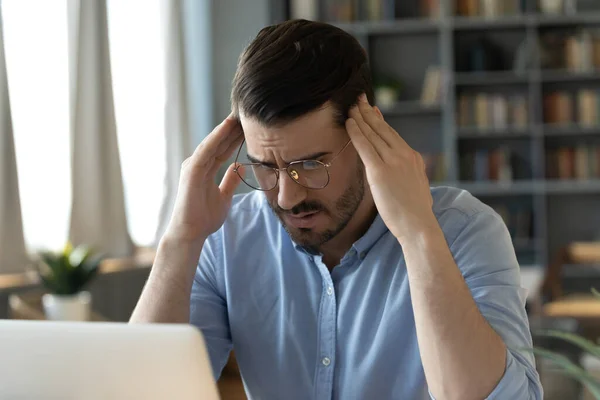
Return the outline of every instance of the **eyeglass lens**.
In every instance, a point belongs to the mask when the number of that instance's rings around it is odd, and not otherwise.
[[[319,189],[323,188],[328,184],[329,178],[328,171],[324,164],[317,161],[310,160],[308,161],[302,161],[291,163],[287,168],[287,172],[290,178],[302,186],[313,189]],[[260,190],[270,190],[276,187],[278,182],[278,173],[272,168],[256,164],[245,164],[244,172],[241,176],[245,183],[254,188]]]

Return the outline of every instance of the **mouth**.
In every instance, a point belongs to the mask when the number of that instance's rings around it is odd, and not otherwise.
[[[315,211],[311,212],[296,214],[285,214],[284,218],[287,224],[296,228],[312,228],[315,226],[319,216],[322,214],[322,211]]]

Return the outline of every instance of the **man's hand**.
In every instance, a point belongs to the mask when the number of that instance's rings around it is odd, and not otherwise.
[[[219,186],[215,182],[215,177],[219,168],[240,144],[243,138],[241,126],[237,120],[229,116],[206,137],[193,153],[182,165],[177,197],[169,225],[159,244],[155,260],[150,275],[130,320],[131,322],[188,323],[190,316],[190,299],[196,266],[206,238],[221,227],[227,215],[236,186],[241,182],[231,165]]]
[[[230,166],[219,186],[215,183],[216,173],[221,166],[241,144],[243,137],[242,128],[238,121],[230,115],[204,139],[189,158],[184,161],[182,165],[178,192],[172,216],[165,236],[180,241],[192,242],[205,240],[208,236],[220,228],[224,221],[228,212],[235,189],[240,182],[239,178],[233,170],[233,165]]]
[[[432,208],[432,199],[424,162],[420,154],[411,148],[391,126],[387,124],[379,112],[369,105],[365,95],[360,96],[359,104],[350,110],[350,117],[346,122],[346,128],[358,153],[365,165],[367,178],[377,209],[388,228],[401,243],[437,224]]]

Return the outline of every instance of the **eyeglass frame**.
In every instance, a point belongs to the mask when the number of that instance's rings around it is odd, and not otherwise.
[[[245,142],[245,138],[244,138],[239,148],[234,162],[235,166],[233,171],[236,173],[245,184],[255,190],[264,191],[270,191],[275,189],[279,185],[280,175],[280,171],[285,171],[292,181],[305,188],[312,190],[320,190],[326,188],[330,182],[331,177],[329,170],[333,162],[349,145],[352,141],[350,138],[338,153],[334,155],[334,157],[326,163],[315,159],[307,159],[292,161],[286,167],[282,168],[271,167],[267,166],[262,163],[250,162],[252,163],[239,163],[238,160],[242,147]],[[299,164],[305,162],[315,162],[320,164],[325,167],[325,170],[327,174],[327,181],[321,188],[313,188],[302,184],[290,174],[289,168],[293,165]],[[276,174],[276,182],[272,189],[263,189],[257,188],[247,183],[238,170],[242,166],[251,166],[249,167],[258,166],[274,170]]]

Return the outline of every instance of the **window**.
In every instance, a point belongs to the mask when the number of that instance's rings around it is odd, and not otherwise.
[[[67,9],[65,0],[46,1],[42,0],[3,0],[2,12],[7,69],[23,221],[26,243],[29,249],[63,247],[68,233],[71,195],[70,176],[69,100]]]
[[[61,248],[68,237],[71,196],[70,116],[67,0],[2,0],[4,36],[10,97],[11,102],[25,239],[29,250],[34,251],[41,248]],[[166,171],[164,132],[165,74],[163,27],[160,0],[109,0],[109,29],[115,110],[129,230],[135,243],[142,246],[152,244],[164,193],[163,183]]]
[[[154,239],[164,192],[163,184],[166,172],[166,157],[164,137],[166,92],[165,81],[165,58],[163,24],[160,0],[109,0],[109,33],[116,118],[129,229],[135,243],[139,245],[150,245]]]

